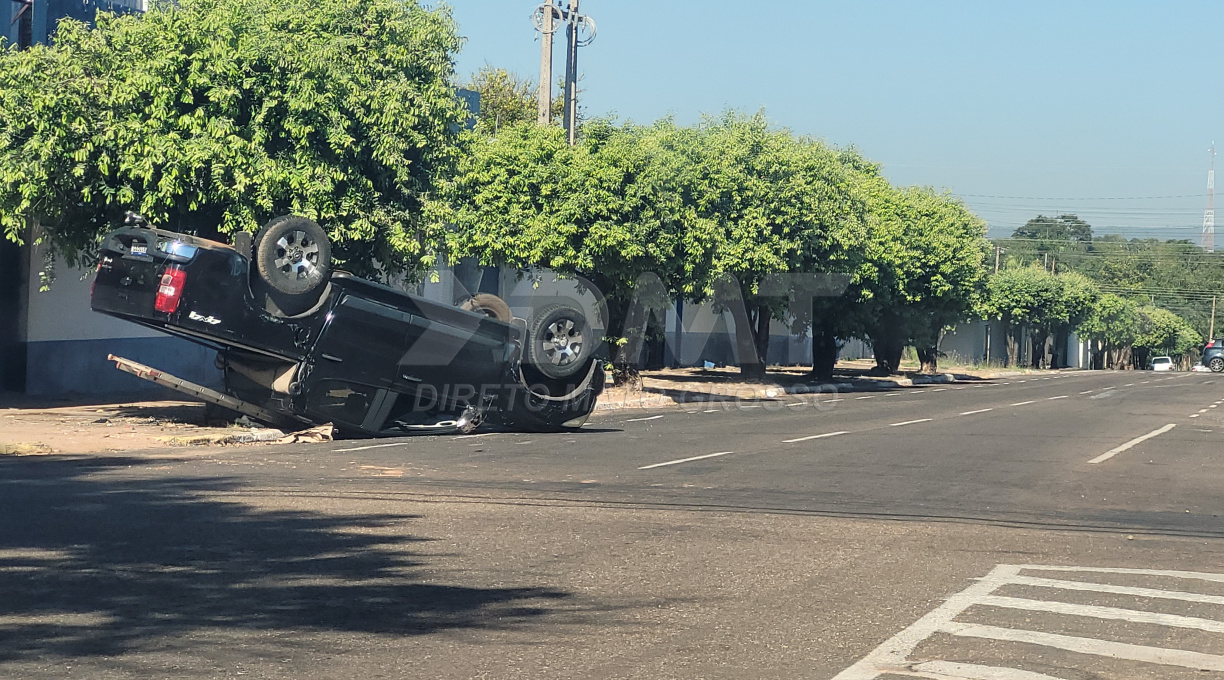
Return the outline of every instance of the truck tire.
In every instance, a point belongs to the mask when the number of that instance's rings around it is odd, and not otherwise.
[[[330,244],[323,229],[312,220],[297,216],[283,216],[271,220],[257,235],[254,245],[255,267],[260,279],[273,293],[279,307],[286,312],[293,313],[292,309],[307,310],[316,303],[319,294],[328,283],[331,271],[331,259]]]
[[[505,323],[510,323],[513,319],[513,315],[507,303],[501,298],[495,295],[484,293],[479,293],[465,300],[461,305],[462,309],[476,312]]]
[[[552,379],[566,379],[585,369],[596,345],[589,324],[581,311],[567,304],[555,304],[545,308],[536,315],[529,329],[526,351],[527,363],[541,374]]]

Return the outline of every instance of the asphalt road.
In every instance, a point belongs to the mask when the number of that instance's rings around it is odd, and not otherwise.
[[[0,459],[0,677],[335,678],[997,678],[1001,680],[1224,677],[1224,464],[1224,376],[1206,374],[1066,373],[878,392],[792,396],[720,406],[601,414],[579,433],[556,435],[506,433],[283,446]]]

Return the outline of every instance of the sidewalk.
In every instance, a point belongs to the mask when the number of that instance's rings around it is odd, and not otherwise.
[[[987,380],[1035,372],[1030,370],[971,369],[962,367],[932,375],[918,374],[916,366],[901,375],[882,377],[868,375],[875,364],[872,360],[839,361],[831,381],[815,381],[806,367],[770,367],[764,382],[750,383],[741,380],[738,367],[707,369],[691,368],[648,371],[642,373],[641,389],[607,387],[596,410],[631,408],[661,408],[697,402],[718,403],[775,399],[788,394],[865,392],[901,389],[928,384],[943,384]]]

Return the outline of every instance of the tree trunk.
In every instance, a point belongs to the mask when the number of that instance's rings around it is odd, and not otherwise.
[[[1106,362],[1108,354],[1108,348],[1106,345],[1102,344],[1092,351],[1092,357],[1091,366],[1092,370],[1103,370],[1106,366]]]
[[[1030,367],[1034,369],[1041,369],[1045,360],[1047,341],[1048,343],[1048,335],[1044,332],[1039,335],[1034,335],[1030,337],[1031,347]]]
[[[1013,367],[1017,365],[1019,354],[1019,346],[1018,329],[1014,327],[1009,326],[1006,333],[1006,344],[1007,348],[1006,367]]]
[[[639,350],[633,343],[625,341],[632,335],[639,338],[641,342],[645,341],[645,329],[630,329],[625,326],[629,323],[628,314],[629,303],[625,300],[609,296],[604,298],[608,311],[608,321],[609,337],[605,338],[608,343],[611,357],[613,385],[617,387],[636,387],[640,385],[640,368],[631,356]]]
[[[761,341],[758,337],[760,319],[763,309],[757,306],[751,313],[744,307],[742,312],[733,311],[736,328],[737,345],[739,352],[740,375],[745,380],[751,382],[758,382],[763,380],[765,376],[765,369],[764,360],[759,351]],[[768,345],[768,335],[764,341],[766,349]]]
[[[839,347],[836,337],[826,330],[818,328],[814,324],[812,340],[812,374],[819,380],[830,380],[833,376],[834,368],[837,360]]]
[[[1001,321],[1005,331],[1005,340],[1006,348],[1005,367],[1014,367],[1018,361],[1019,346],[1018,329],[1012,322],[1012,318],[1010,313],[1005,313],[1002,317]]]
[[[766,306],[762,305],[757,308],[754,331],[754,342],[757,356],[760,361],[762,378],[769,361],[770,334],[772,317],[769,310]]]
[[[924,374],[932,375],[938,372],[938,358],[939,352],[938,348],[917,348],[917,354],[921,365],[920,372]]]
[[[893,375],[899,372],[899,366],[904,350],[904,345],[900,338],[890,332],[884,332],[882,337],[872,338],[872,345],[875,356],[876,366],[873,373],[880,375]]]

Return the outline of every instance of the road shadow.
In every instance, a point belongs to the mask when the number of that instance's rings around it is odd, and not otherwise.
[[[422,539],[409,534],[403,526],[417,517],[385,514],[345,515],[259,509],[223,496],[241,486],[231,478],[159,476],[157,459],[116,456],[84,458],[54,457],[0,458],[0,661],[120,655],[169,636],[190,637],[216,631],[333,631],[405,636],[468,628],[518,627],[567,606],[568,593],[550,588],[484,588],[423,582]],[[145,467],[137,479],[124,471],[135,466]]]

